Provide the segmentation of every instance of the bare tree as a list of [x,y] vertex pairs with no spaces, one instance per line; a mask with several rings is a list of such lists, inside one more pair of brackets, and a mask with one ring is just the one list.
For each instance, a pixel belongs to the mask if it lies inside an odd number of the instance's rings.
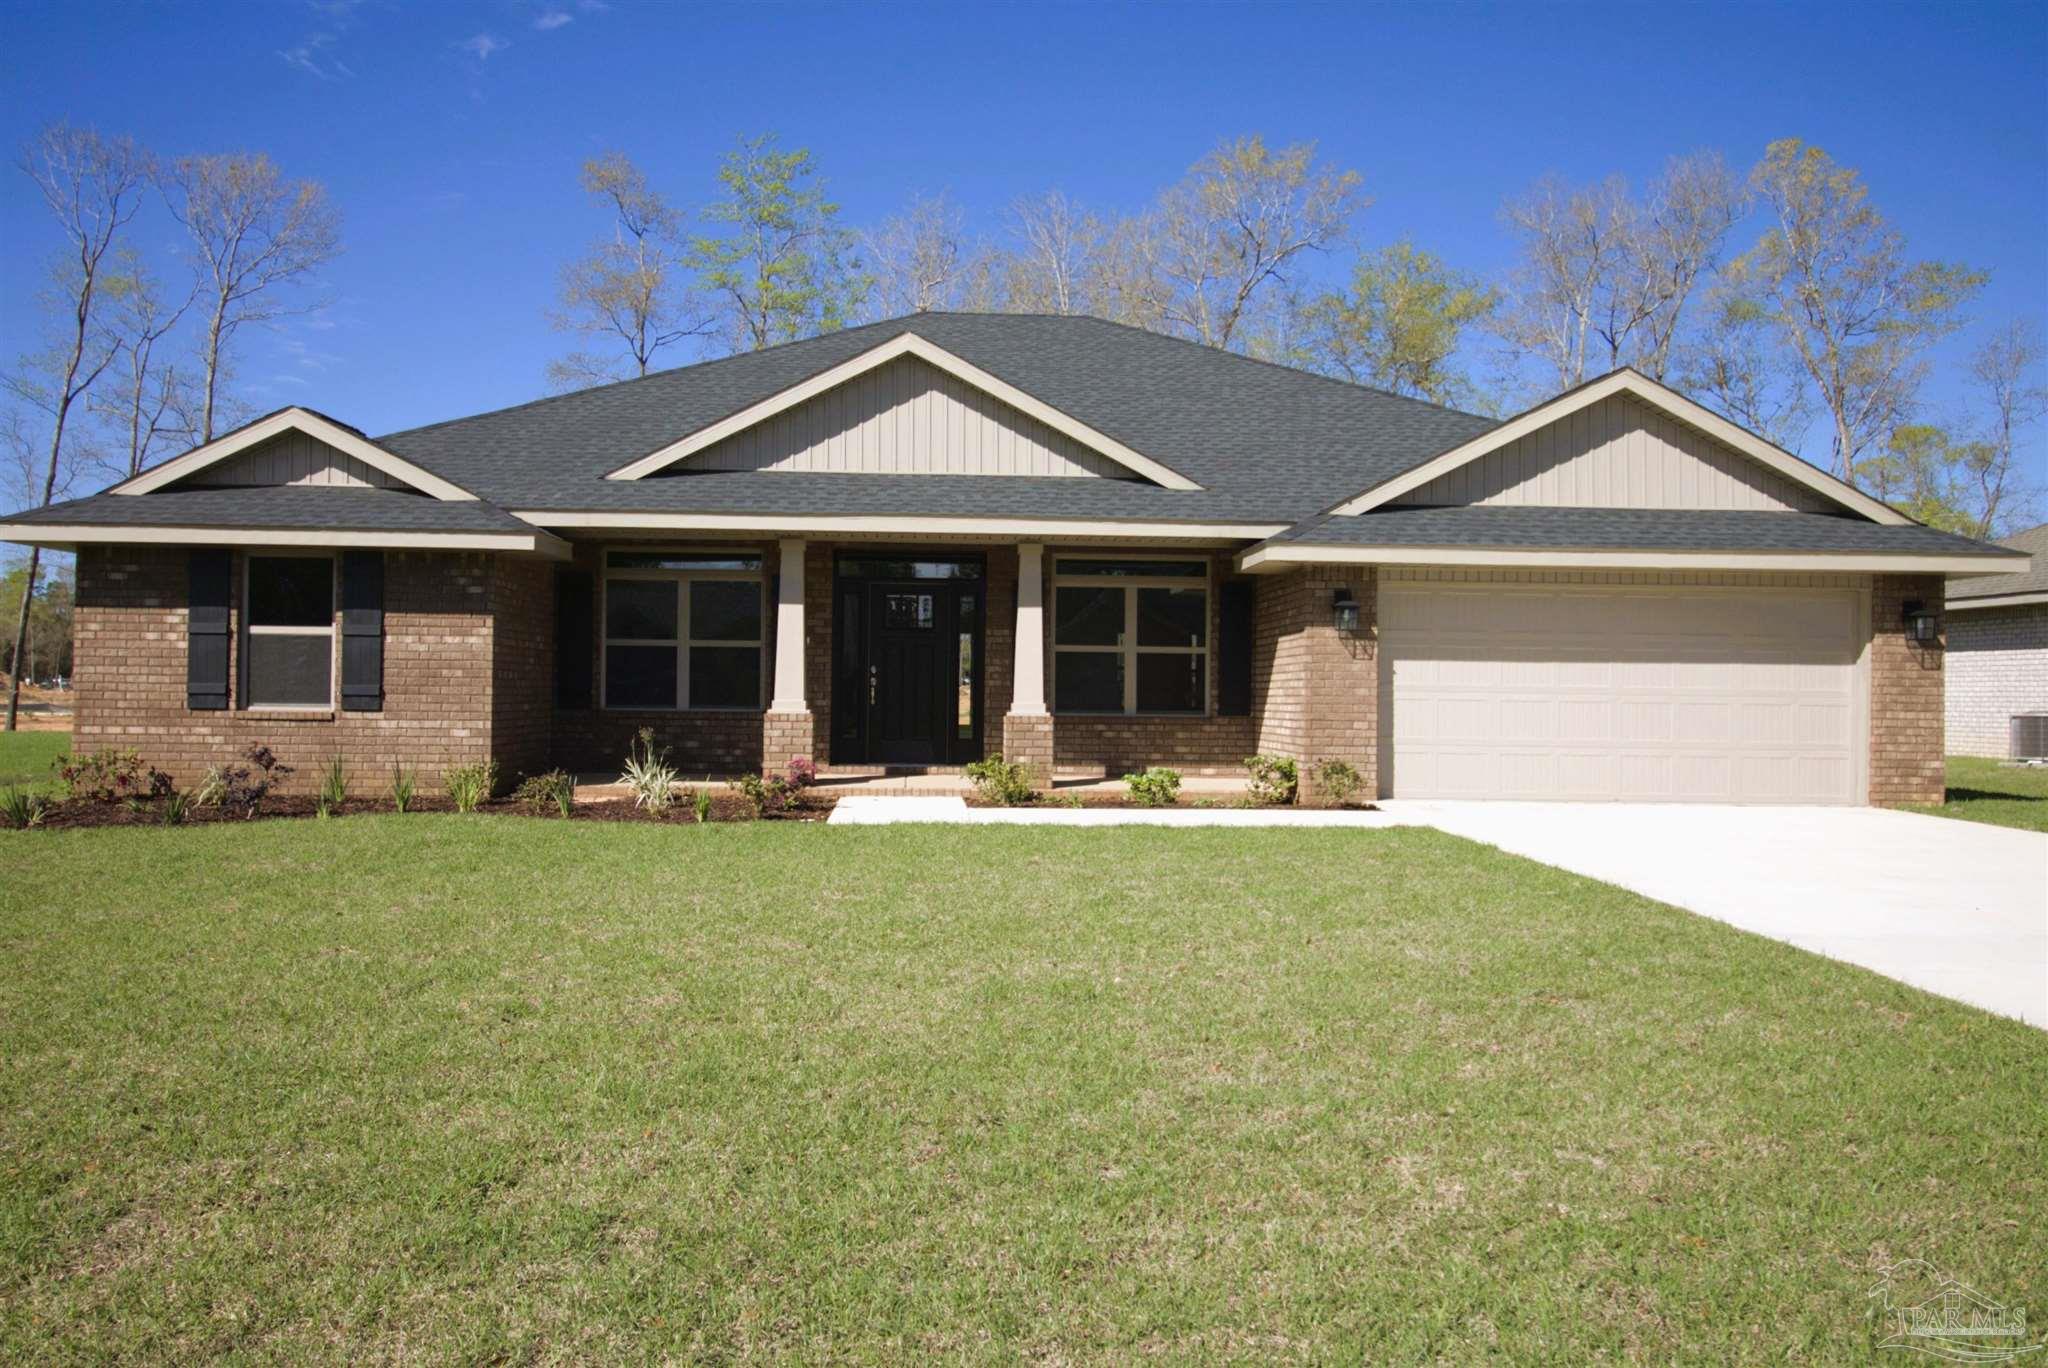
[[265,153],[182,157],[172,166],[164,188],[173,213],[191,236],[206,321],[201,347],[202,393],[199,441],[213,440],[223,360],[235,334],[245,324],[268,322],[318,307],[318,303],[291,294],[292,287],[302,285],[339,253],[339,218],[317,181],[287,181]]
[[1643,206],[1631,216],[1630,269],[1617,291],[1635,301],[1636,337],[1610,336],[1612,362],[1635,365],[1660,382],[1667,377],[1687,305],[1701,279],[1718,268],[1728,235],[1747,210],[1747,194],[1718,153],[1708,152],[1673,159],[1650,189]]
[[1966,460],[1967,475],[1976,484],[1984,536],[1991,537],[2014,511],[2014,503],[2026,510],[2038,491],[2016,481],[2014,468],[2019,434],[2048,414],[2048,386],[2041,383],[2044,364],[2048,359],[2039,328],[2030,321],[2014,320],[1997,331],[1970,356],[1969,371],[1988,413],[1979,443],[1975,444],[1976,459]]
[[1616,177],[1598,187],[1574,189],[1555,176],[1546,176],[1522,196],[1503,205],[1502,218],[1520,240],[1521,261],[1507,281],[1504,306],[1493,320],[1496,332],[1514,355],[1539,359],[1552,373],[1544,387],[1553,390],[1573,387],[1586,379],[1589,347],[1595,342],[1593,324],[1604,284],[1626,257],[1628,207],[1625,187]]
[[189,443],[197,427],[189,390],[190,375],[161,351],[196,296],[196,280],[181,300],[174,301],[136,253],[122,248],[103,287],[109,306],[111,332],[121,345],[124,360],[119,391],[90,397],[91,409],[126,432],[126,449],[122,469],[127,477],[140,473],[161,438]]
[[[28,360],[9,380],[9,389],[48,414],[51,428],[46,465],[41,479],[41,504],[51,503],[58,487],[70,412],[115,358],[120,344],[102,327],[97,312],[104,267],[121,230],[137,211],[152,171],[148,155],[128,139],[105,139],[95,132],[60,123],[47,128],[24,149],[17,165],[35,184],[66,240],[62,254],[53,262],[48,300],[57,320],[48,352]],[[17,626],[5,730],[16,730],[25,643],[40,559],[40,547],[31,551]]]
[[1162,273],[1159,226],[1155,216],[1145,215],[1119,219],[1108,225],[1088,257],[1083,292],[1088,314],[1130,326],[1156,331],[1169,331],[1173,286]]
[[1960,265],[1908,261],[1902,237],[1872,205],[1856,171],[1834,163],[1823,150],[1789,139],[1772,143],[1750,180],[1773,221],[1758,243],[1728,269],[1735,286],[1757,301],[1772,320],[1784,345],[1798,357],[1831,421],[1832,470],[1847,479],[1863,456],[1910,419],[1931,346],[1961,325],[1963,307],[1979,290],[1987,277]]
[[913,198],[907,209],[865,234],[866,256],[876,282],[869,306],[872,317],[885,318],[949,308],[958,300],[964,259],[970,256],[963,244],[964,219],[957,207],[943,194]]
[[1711,291],[1704,302],[1702,323],[1675,350],[1676,385],[1746,428],[1785,450],[1795,450],[1815,415],[1802,369],[1780,345],[1775,325],[1761,304],[1724,284]]
[[[613,218],[612,235],[562,271],[558,310],[550,316],[555,328],[588,336],[612,337],[623,343],[636,374],[645,376],[656,352],[687,338],[707,335],[714,325],[710,314],[688,285],[683,259],[682,214],[649,186],[643,173],[621,153],[613,152],[585,162],[579,175],[583,189],[609,206]],[[548,365],[548,377],[559,389],[619,378],[611,359],[580,351]]]
[[1285,291],[1294,261],[1304,253],[1327,249],[1347,237],[1353,216],[1365,206],[1358,174],[1317,165],[1314,144],[1304,143],[1269,151],[1261,137],[1253,135],[1224,142],[1194,165],[1185,180],[1162,194],[1147,241],[1158,276],[1169,288],[1163,311],[1164,321],[1209,346],[1229,348],[1239,326],[1261,292],[1275,285]]
[[1008,263],[1008,306],[1012,311],[1069,315],[1087,312],[1089,303],[1084,289],[1093,261],[1103,242],[1106,232],[1100,219],[1075,205],[1056,189],[1041,196],[1016,200],[1009,209],[1010,231],[1020,245]]

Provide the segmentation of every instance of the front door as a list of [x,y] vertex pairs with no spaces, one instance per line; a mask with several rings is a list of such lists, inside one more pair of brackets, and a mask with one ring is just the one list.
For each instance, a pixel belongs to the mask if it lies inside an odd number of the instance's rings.
[[981,627],[984,604],[980,559],[920,560],[878,555],[842,557],[836,578],[833,757],[838,761],[916,766],[961,764],[981,757]]
[[901,764],[943,763],[948,754],[947,694],[953,671],[947,647],[954,640],[944,584],[911,582],[869,584],[867,598],[869,691],[867,735],[870,761]]

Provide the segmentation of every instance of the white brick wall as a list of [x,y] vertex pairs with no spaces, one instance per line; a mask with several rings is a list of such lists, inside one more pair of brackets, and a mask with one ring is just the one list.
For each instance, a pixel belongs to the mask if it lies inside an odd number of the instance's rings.
[[1946,618],[1946,728],[1949,753],[2003,758],[2008,752],[2008,718],[2016,712],[2048,711],[2048,604],[1949,613]]

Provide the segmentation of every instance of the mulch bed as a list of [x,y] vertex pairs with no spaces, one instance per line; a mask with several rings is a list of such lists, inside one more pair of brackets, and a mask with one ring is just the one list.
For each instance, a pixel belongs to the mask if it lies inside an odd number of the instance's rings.
[[[1315,804],[1250,804],[1234,799],[1227,800],[1211,795],[1182,795],[1174,803],[1158,805],[1180,808],[1228,809],[1254,807],[1272,807],[1285,810],[1326,810],[1377,811],[1375,804],[1359,802],[1344,805],[1341,809]],[[1084,793],[1070,797],[1057,795],[1051,797],[1041,796],[1018,806],[1044,808],[1073,807],[1072,797],[1078,797],[1080,807],[1088,808],[1132,809],[1146,807],[1124,794],[1106,793]],[[969,807],[1000,807],[1006,805],[990,802],[972,793],[964,797]]]
[[[163,800],[138,800],[135,806],[119,801],[109,803],[86,799],[68,799],[53,803],[38,826],[43,829],[62,829],[164,825]],[[746,799],[736,794],[714,794],[708,820],[715,822],[776,821],[822,821],[829,817],[835,798],[806,795],[795,808],[768,812],[756,820]],[[696,819],[691,801],[684,796],[660,814],[652,814],[627,800],[579,803],[568,820],[695,825]],[[317,817],[317,801],[310,796],[288,795],[268,797],[253,819],[219,807],[187,806],[183,824],[239,823],[246,820],[305,819]],[[552,807],[539,814],[509,800],[498,799],[478,807],[478,813],[532,818],[536,820],[562,820]],[[330,816],[390,814],[397,810],[388,799],[350,799],[330,810]],[[421,796],[408,805],[407,813],[453,813],[455,804],[444,796]]]

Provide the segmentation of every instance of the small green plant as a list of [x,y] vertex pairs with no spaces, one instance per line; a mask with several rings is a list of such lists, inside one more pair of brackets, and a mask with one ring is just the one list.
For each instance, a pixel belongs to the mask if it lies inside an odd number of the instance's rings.
[[1338,807],[1347,806],[1363,785],[1362,777],[1354,766],[1340,759],[1325,759],[1313,771],[1317,794],[1330,804]]
[[668,748],[655,749],[652,728],[643,728],[638,732],[637,741],[629,750],[619,782],[629,789],[636,805],[658,814],[666,810],[673,802],[677,771],[667,762]]
[[444,789],[459,813],[471,813],[492,795],[498,783],[498,769],[495,760],[487,759],[476,763],[449,768],[444,775]]
[[1035,795],[1026,766],[998,757],[994,757],[966,765],[965,771],[978,796],[992,804],[1002,806],[1019,806],[1030,802]]
[[183,825],[186,820],[191,799],[189,794],[181,792],[173,792],[166,797],[161,816],[162,823],[167,826]]
[[777,781],[764,780],[762,776],[750,772],[740,775],[731,782],[731,786],[747,804],[752,817],[759,819],[768,808],[771,800],[770,784]]
[[0,791],[0,821],[11,828],[26,829],[41,825],[50,806],[47,796],[23,788],[11,786]]
[[574,805],[575,778],[566,771],[556,769],[524,778],[513,793],[514,800],[531,815],[544,817],[551,809],[565,818],[571,815]]
[[70,797],[108,803],[141,798],[162,798],[172,791],[173,785],[169,775],[152,767],[144,767],[136,750],[105,747],[85,756],[61,755],[53,760],[52,767]]
[[411,768],[403,767],[394,761],[389,793],[396,813],[403,815],[413,806],[417,792],[417,771]]
[[191,803],[198,806],[217,807],[223,803],[227,789],[227,781],[223,767],[216,765],[209,768],[198,783],[190,792]]
[[1294,802],[1299,786],[1299,767],[1294,759],[1281,756],[1255,755],[1245,759],[1243,763],[1250,776],[1248,787],[1250,797],[1256,805],[1288,804]]
[[694,790],[691,796],[691,805],[694,818],[698,824],[706,824],[710,819],[713,803],[709,790]]
[[1079,794],[1071,793],[1049,795],[1046,801],[1050,806],[1067,809],[1079,809],[1085,806],[1083,799]]
[[323,769],[318,798],[323,809],[339,808],[349,797],[344,757],[336,753]]
[[244,763],[221,767],[220,774],[223,786],[220,804],[224,809],[232,810],[246,820],[256,816],[265,798],[294,772],[294,767],[284,764],[268,746],[252,745],[243,754]]
[[1161,767],[1151,767],[1140,773],[1127,774],[1123,777],[1130,796],[1139,806],[1150,807],[1169,806],[1175,804],[1182,781],[1179,773],[1173,769]]

